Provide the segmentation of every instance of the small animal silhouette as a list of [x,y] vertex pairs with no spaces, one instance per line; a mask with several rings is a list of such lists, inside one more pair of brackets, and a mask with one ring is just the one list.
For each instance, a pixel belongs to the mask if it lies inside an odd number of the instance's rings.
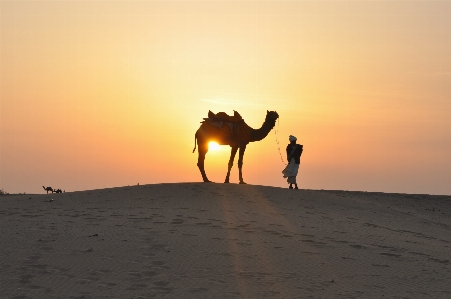
[[43,185],[44,190],[47,191],[47,195],[50,190],[53,194],[54,191],[52,187],[44,187]]

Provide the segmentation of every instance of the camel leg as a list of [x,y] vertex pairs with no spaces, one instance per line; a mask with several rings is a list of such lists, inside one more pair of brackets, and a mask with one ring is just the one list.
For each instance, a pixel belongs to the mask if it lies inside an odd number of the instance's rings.
[[228,170],[224,183],[229,183],[230,172],[232,168],[235,156],[237,152],[238,148],[239,147],[232,147],[231,149],[231,153],[228,165]]
[[198,143],[198,161],[197,165],[200,171],[204,182],[212,182],[207,178],[204,167],[204,162],[206,154],[208,151],[208,144],[202,143]]
[[242,184],[247,184],[243,181],[242,172],[243,161],[244,153],[246,148],[246,144],[244,144],[240,146],[239,151],[238,167],[239,169],[239,183]]

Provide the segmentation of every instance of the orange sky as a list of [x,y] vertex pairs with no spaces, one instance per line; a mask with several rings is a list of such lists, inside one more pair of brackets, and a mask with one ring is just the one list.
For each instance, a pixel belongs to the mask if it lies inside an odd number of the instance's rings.
[[[296,135],[304,147],[298,181],[301,188],[355,190],[412,193],[451,194],[451,55],[451,1],[110,1],[1,1],[0,5],[1,28],[0,155],[0,187],[9,192],[43,193],[42,185],[73,191],[137,184],[202,181],[197,166],[197,154],[192,154],[195,132],[208,111],[233,113],[236,109],[250,126],[260,128],[268,109],[280,114],[279,137],[283,156],[289,134]],[[247,146],[243,169],[245,181],[252,184],[286,187],[275,135],[273,130],[266,139]],[[207,153],[206,170],[211,181],[223,182],[227,168],[229,146]],[[231,182],[238,182],[236,163],[231,175]]]

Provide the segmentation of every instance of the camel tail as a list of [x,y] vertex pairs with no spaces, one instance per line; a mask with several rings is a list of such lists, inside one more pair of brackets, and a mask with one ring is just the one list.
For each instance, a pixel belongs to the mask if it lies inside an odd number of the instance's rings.
[[197,143],[197,133],[196,131],[195,138],[195,146],[192,153],[194,153],[196,149]]

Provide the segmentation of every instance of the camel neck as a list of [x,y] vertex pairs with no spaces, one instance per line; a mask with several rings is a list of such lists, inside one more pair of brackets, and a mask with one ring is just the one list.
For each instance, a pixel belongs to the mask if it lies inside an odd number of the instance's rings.
[[250,142],[260,141],[266,137],[275,125],[275,121],[273,122],[267,120],[266,119],[261,128],[257,129],[252,129]]

